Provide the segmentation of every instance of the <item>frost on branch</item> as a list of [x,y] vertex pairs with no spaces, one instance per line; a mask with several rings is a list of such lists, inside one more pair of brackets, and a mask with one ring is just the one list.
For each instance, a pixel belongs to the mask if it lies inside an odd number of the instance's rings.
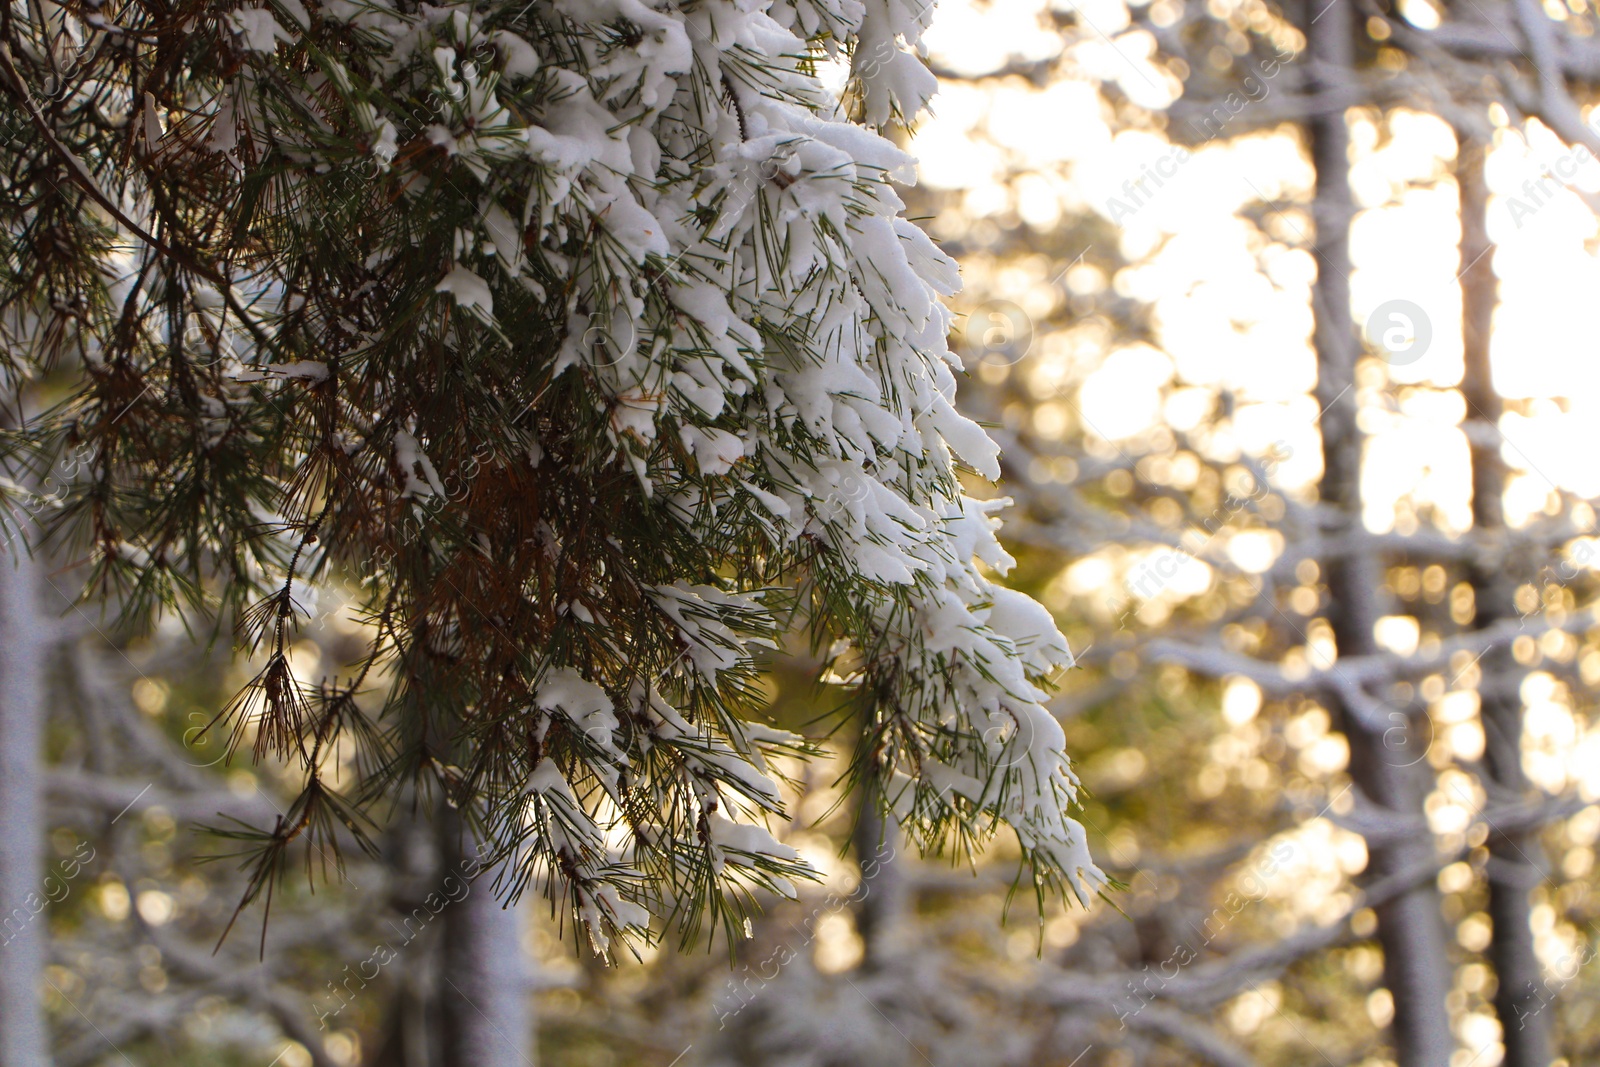
[[[139,86],[160,113],[159,167],[70,116],[91,104],[67,92],[57,140],[24,147],[66,188],[78,153],[108,190],[81,237],[108,272],[62,276],[87,312],[65,330],[87,364],[84,388],[33,441],[55,449],[75,433],[98,441],[96,475],[124,489],[114,508],[66,508],[68,533],[96,546],[95,583],[142,606],[211,583],[273,665],[271,686],[231,705],[229,728],[257,734],[259,751],[303,763],[307,806],[345,807],[322,776],[338,744],[361,750],[351,805],[370,809],[402,785],[442,789],[513,862],[513,892],[535,881],[564,896],[597,945],[670,916],[692,933],[707,905],[735,931],[739,901],[757,889],[789,895],[809,868],[760,824],[783,810],[771,759],[811,751],[803,740],[760,725],[755,655],[774,646],[794,612],[839,645],[869,733],[857,768],[927,851],[980,844],[1001,823],[1016,833],[1038,888],[1088,896],[1104,883],[1067,808],[1077,787],[1043,688],[1073,657],[1045,610],[987,577],[1012,563],[995,538],[997,503],[966,498],[957,472],[999,476],[997,446],[954,407],[957,362],[946,346],[956,266],[899,213],[914,162],[871,128],[917,114],[935,86],[915,49],[930,8],[902,0],[548,1],[433,5],[373,0],[279,1],[184,27],[136,6],[125,29],[175,39],[186,59],[153,73],[113,50],[97,78]],[[375,636],[352,678],[314,688],[286,674],[301,584],[348,578]],[[812,70],[828,57],[851,65],[845,101],[833,99]]]

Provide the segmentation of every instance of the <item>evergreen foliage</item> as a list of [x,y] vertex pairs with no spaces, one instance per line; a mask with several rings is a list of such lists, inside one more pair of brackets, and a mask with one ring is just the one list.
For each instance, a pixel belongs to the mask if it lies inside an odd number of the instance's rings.
[[[810,868],[759,825],[782,808],[770,760],[814,751],[804,739],[761,725],[756,657],[802,623],[860,697],[851,720],[868,726],[851,779],[884,800],[923,851],[970,850],[1005,825],[1015,831],[1036,893],[1093,894],[1103,882],[1067,809],[1077,787],[1043,688],[1073,657],[1043,607],[992,580],[1011,563],[995,537],[997,503],[967,497],[961,477],[999,475],[996,445],[952,406],[958,364],[946,346],[956,267],[900,212],[913,161],[874,130],[917,114],[934,85],[914,48],[930,12],[905,0],[574,0],[423,4],[394,0],[84,3],[0,7],[6,141],[0,151],[5,367],[15,384],[46,378],[49,404],[5,438],[33,481],[8,492],[129,622],[147,624],[162,609],[221,609],[260,671],[213,723],[236,746],[301,767],[304,791],[274,828],[238,832],[254,898],[270,894],[298,838],[319,859],[413,786],[439,791],[510,864],[502,890],[564,897],[598,947],[664,919],[692,938],[708,908],[734,935],[755,889],[789,893]],[[371,642],[346,677],[314,684],[291,667],[296,629],[332,588],[354,590]],[[849,69],[842,99],[818,75]],[[341,745],[360,773],[335,781]]]

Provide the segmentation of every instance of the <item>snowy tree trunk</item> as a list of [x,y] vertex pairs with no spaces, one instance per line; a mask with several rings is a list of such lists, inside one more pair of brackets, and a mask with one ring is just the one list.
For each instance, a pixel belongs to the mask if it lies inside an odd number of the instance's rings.
[[[1463,134],[1457,174],[1461,189],[1464,337],[1463,393],[1466,400],[1472,464],[1473,517],[1483,556],[1471,567],[1475,601],[1474,627],[1482,630],[1515,616],[1516,578],[1506,572],[1503,558],[1505,467],[1498,434],[1503,404],[1493,384],[1490,360],[1490,337],[1497,294],[1486,215],[1490,195],[1484,173],[1485,145]],[[1504,833],[1490,827],[1488,878],[1493,937],[1488,954],[1497,978],[1495,1005],[1502,1027],[1506,1067],[1548,1067],[1551,1057],[1548,1015],[1540,1011],[1541,969],[1534,949],[1529,892],[1545,876],[1533,861],[1540,847],[1533,829]],[[1486,738],[1484,762],[1495,790],[1506,800],[1522,799],[1530,788],[1522,767],[1522,728],[1521,675],[1507,645],[1492,648],[1480,659],[1480,711]]]
[[46,943],[45,915],[34,912],[43,908],[41,850],[42,842],[41,779],[42,707],[41,696],[45,622],[38,611],[35,561],[25,558],[18,562],[0,558],[0,906],[4,927],[0,934],[0,1063],[7,1067],[49,1067],[50,1053],[39,993]]
[[472,885],[469,895],[446,910],[438,992],[445,1040],[444,1067],[535,1067],[531,962],[524,948],[522,911],[505,907],[494,897],[493,870],[484,872]]
[[[532,960],[524,951],[522,911],[502,908],[493,893],[494,871],[481,872],[463,897],[458,879],[472,870],[470,843],[464,846],[460,820],[452,810],[400,829],[391,839],[390,859],[411,887],[397,902],[403,912],[435,892],[449,898],[406,966],[396,972],[396,992],[369,1063],[370,1067],[532,1067],[536,1063]],[[419,848],[430,856],[422,863],[413,862]]]
[[908,888],[903,868],[902,841],[895,823],[882,817],[872,798],[864,792],[853,843],[863,882],[864,894],[856,907],[855,922],[864,947],[863,967],[868,970],[881,970],[896,954],[904,924],[908,898]]
[[[1315,292],[1315,337],[1324,467],[1320,499],[1343,516],[1352,534],[1360,537],[1363,522],[1360,478],[1363,449],[1354,376],[1359,350],[1353,330],[1350,297],[1349,225],[1355,210],[1349,184],[1349,136],[1343,111],[1335,109],[1310,121],[1311,151],[1316,173],[1314,212],[1318,277]],[[1430,880],[1378,907],[1378,937],[1384,956],[1384,981],[1394,1000],[1392,1039],[1400,1067],[1446,1067],[1454,1047],[1445,1001],[1449,986],[1448,957],[1437,892]],[[1338,708],[1350,746],[1350,773],[1356,785],[1373,802],[1398,813],[1417,814],[1430,771],[1419,742],[1387,747],[1384,725],[1364,723],[1353,707]],[[1377,654],[1373,625],[1382,613],[1377,597],[1385,576],[1377,554],[1354,546],[1344,558],[1326,561],[1329,613],[1340,657]],[[1312,4],[1307,27],[1314,90],[1337,93],[1353,71],[1353,8],[1324,2]],[[1378,879],[1432,851],[1424,840],[1369,844],[1369,876]]]

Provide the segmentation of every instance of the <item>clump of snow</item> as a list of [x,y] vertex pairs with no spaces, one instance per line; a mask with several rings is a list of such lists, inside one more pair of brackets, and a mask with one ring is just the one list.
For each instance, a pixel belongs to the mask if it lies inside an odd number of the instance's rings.
[[229,13],[227,17],[247,49],[257,52],[275,53],[278,41],[292,42],[295,38],[281,26],[271,12],[263,8],[240,8]]
[[435,291],[452,294],[460,306],[471,311],[477,311],[486,316],[493,316],[493,295],[486,281],[471,270],[458,264],[435,286]]

